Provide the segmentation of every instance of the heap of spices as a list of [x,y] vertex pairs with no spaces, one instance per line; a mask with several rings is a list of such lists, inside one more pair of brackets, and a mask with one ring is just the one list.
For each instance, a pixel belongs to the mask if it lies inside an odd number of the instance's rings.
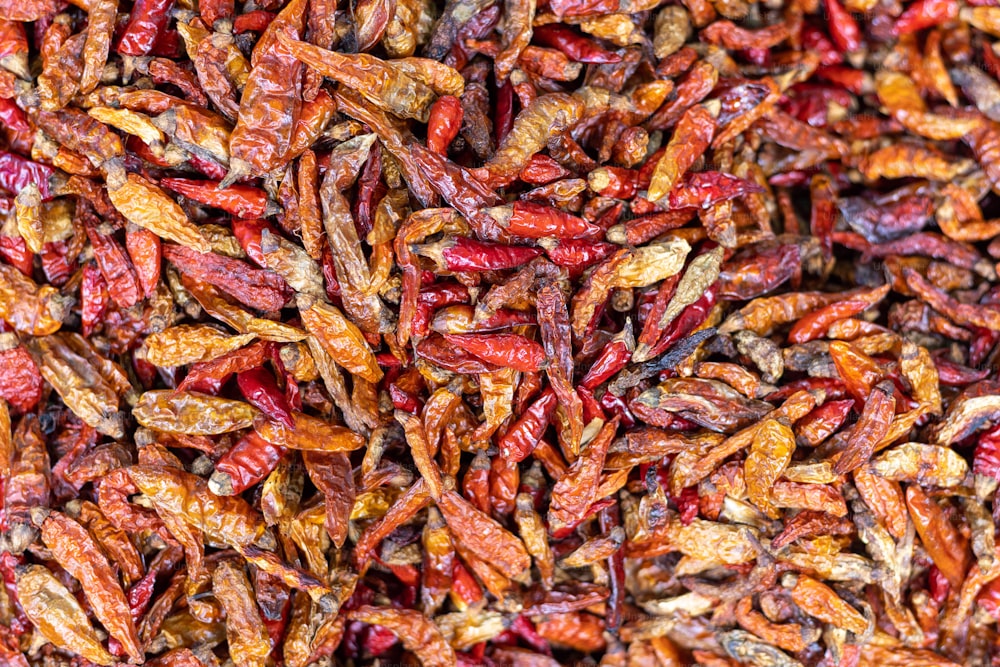
[[0,0],[0,620],[0,664],[26,666],[261,667],[376,664],[651,667],[956,667],[1000,664],[1000,559],[995,538],[1000,509],[1000,379],[1000,8],[988,0],[446,0]]

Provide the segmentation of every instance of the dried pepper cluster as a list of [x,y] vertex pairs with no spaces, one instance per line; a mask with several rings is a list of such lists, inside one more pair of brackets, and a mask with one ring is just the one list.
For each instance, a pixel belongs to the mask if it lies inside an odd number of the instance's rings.
[[1000,8],[990,0],[801,0],[754,2],[743,0],[393,0],[0,0],[0,499],[0,662],[17,667],[130,663],[170,667],[396,663],[533,667],[578,663],[618,666],[928,667],[1000,664],[1000,557],[994,536],[1000,512],[1000,279],[1000,52]]

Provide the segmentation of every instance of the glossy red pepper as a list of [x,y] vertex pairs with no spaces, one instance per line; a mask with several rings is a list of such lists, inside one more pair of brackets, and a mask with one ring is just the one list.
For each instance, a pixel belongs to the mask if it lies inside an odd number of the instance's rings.
[[518,334],[495,333],[497,334],[450,334],[443,336],[448,342],[490,363],[524,372],[533,372],[544,368],[546,355],[542,346],[538,343]]
[[264,191],[252,186],[242,185],[233,185],[219,190],[219,182],[176,178],[164,178],[159,182],[162,186],[208,206],[218,208],[241,218],[255,218],[263,216],[267,210],[268,198]]
[[499,438],[498,445],[501,457],[505,460],[513,462],[520,462],[526,458],[540,439],[548,425],[553,415],[558,402],[553,390],[549,386],[542,393],[518,418],[516,422]]
[[464,113],[461,100],[453,95],[442,95],[434,103],[431,108],[428,126],[426,143],[428,149],[441,155],[446,155],[449,147],[461,129]]
[[960,4],[955,0],[916,0],[902,13],[893,25],[893,34],[897,36],[911,33],[949,21],[958,17]]
[[270,443],[259,436],[252,429],[236,442],[215,464],[215,472],[210,481],[213,491],[225,495],[239,494],[266,478],[274,469],[287,451],[284,447]]
[[151,52],[158,39],[167,26],[170,20],[170,12],[175,0],[138,0],[133,4],[128,23],[118,42],[116,49],[118,53],[131,56],[144,56]]
[[245,399],[263,412],[268,418],[281,423],[291,429],[295,424],[291,409],[284,394],[277,384],[272,373],[264,368],[261,367],[237,373],[237,384]]
[[31,161],[12,153],[0,151],[0,188],[13,195],[20,193],[28,184],[37,184],[43,200],[51,199],[52,195],[50,180],[56,172],[54,168],[46,165]]
[[523,265],[542,254],[543,250],[537,247],[504,245],[479,241],[466,237],[453,237],[431,244],[413,246],[412,251],[418,254],[435,260],[442,269],[450,271],[483,271],[515,268]]
[[233,24],[233,30],[234,34],[240,34],[248,32],[255,32],[262,33],[274,19],[276,15],[272,12],[258,9],[241,14],[234,19]]

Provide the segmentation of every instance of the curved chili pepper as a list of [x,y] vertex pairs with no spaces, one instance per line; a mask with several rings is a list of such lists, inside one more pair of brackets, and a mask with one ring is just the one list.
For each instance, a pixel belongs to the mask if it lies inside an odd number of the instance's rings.
[[548,24],[536,28],[533,32],[532,39],[542,45],[558,49],[577,62],[590,63],[609,64],[621,62],[622,58],[619,54],[603,49],[592,40],[575,32],[569,27],[557,24]]
[[277,385],[273,374],[263,368],[257,368],[244,371],[237,374],[237,383],[242,394],[250,403],[262,411],[268,418],[273,419],[285,425],[289,428],[294,428],[294,422],[290,407],[284,394]]
[[523,246],[509,246],[481,242],[467,237],[454,237],[432,244],[426,244],[414,247],[412,251],[419,255],[433,259],[442,269],[450,271],[479,271],[508,269],[522,266],[542,254],[543,250],[539,248]]
[[241,185],[234,185],[224,188],[219,188],[219,182],[176,178],[164,178],[159,182],[162,186],[206,205],[221,209],[241,218],[258,218],[264,216],[267,209],[268,201],[266,193],[256,187]]
[[139,0],[133,5],[130,15],[129,21],[119,39],[116,49],[118,53],[133,56],[142,56],[151,52],[169,22],[173,0]]
[[427,133],[427,148],[432,151],[441,155],[446,155],[450,145],[457,135],[461,127],[464,114],[461,101],[457,97],[450,95],[443,95],[437,99],[431,107]]
[[444,336],[445,340],[487,362],[503,367],[509,367],[522,372],[540,371],[545,366],[546,354],[541,345],[521,335],[520,334],[448,334]]

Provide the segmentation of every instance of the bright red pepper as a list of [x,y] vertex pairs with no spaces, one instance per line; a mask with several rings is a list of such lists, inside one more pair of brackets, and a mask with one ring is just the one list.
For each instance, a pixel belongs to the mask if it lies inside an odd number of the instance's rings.
[[857,23],[850,13],[842,7],[838,0],[824,0],[824,6],[829,16],[827,24],[834,42],[841,51],[849,53],[859,50],[861,46],[861,32]]
[[88,336],[102,323],[102,319],[107,308],[110,298],[106,282],[95,264],[89,263],[83,267],[81,282],[81,322],[84,336]]
[[554,391],[549,386],[542,393],[518,418],[516,422],[499,438],[498,443],[500,455],[504,460],[512,462],[519,462],[525,459],[540,439],[548,425],[558,403]]
[[266,230],[275,235],[279,235],[276,228],[269,222],[259,219],[233,219],[232,224],[233,232],[247,256],[261,267],[266,267],[266,261],[260,245],[263,231]]
[[237,384],[245,399],[263,412],[268,418],[281,423],[290,428],[294,428],[294,420],[291,409],[284,394],[277,384],[272,373],[261,367],[244,371],[237,374]]
[[464,113],[461,100],[453,95],[441,95],[431,107],[427,133],[426,145],[428,149],[441,155],[446,155],[449,147],[461,129]]
[[270,443],[262,438],[251,429],[215,463],[215,472],[209,482],[214,492],[226,495],[239,494],[266,478],[274,469],[287,451],[284,447]]
[[512,235],[533,238],[553,237],[562,239],[567,238],[582,238],[598,234],[601,230],[584,219],[555,208],[527,201],[518,201],[514,203],[486,210],[498,223]]
[[16,411],[25,412],[31,411],[41,398],[43,381],[40,371],[34,360],[26,349],[21,345],[4,350],[0,350],[0,368],[4,369],[0,376],[0,397],[7,401]]
[[33,183],[37,185],[44,201],[52,198],[52,189],[50,185],[50,180],[56,171],[53,167],[28,160],[15,154],[0,150],[0,188],[13,195],[20,193],[26,186]]
[[235,18],[233,24],[233,34],[241,34],[247,32],[255,32],[262,33],[273,20],[276,15],[272,12],[261,10],[253,10],[240,15]]
[[175,0],[137,0],[132,7],[129,21],[123,33],[116,49],[118,53],[131,56],[143,56],[149,54],[169,22],[171,17],[170,12]]
[[626,366],[630,360],[635,344],[630,321],[622,331],[618,332],[603,348],[599,356],[591,363],[586,375],[580,380],[580,385],[589,389],[593,389],[616,374]]
[[897,36],[911,33],[952,20],[958,16],[960,6],[958,0],[917,0],[906,9],[899,17],[893,26],[893,34]]
[[520,267],[542,254],[543,250],[537,247],[523,246],[512,246],[478,241],[467,237],[451,237],[436,243],[412,246],[412,251],[420,255],[433,259],[442,269],[455,272],[498,270]]
[[592,39],[578,33],[566,26],[554,23],[538,26],[533,32],[532,40],[541,45],[557,49],[573,60],[583,63],[611,64],[621,62],[622,58],[619,54],[607,50],[601,47]]
[[496,333],[498,334],[450,334],[443,336],[447,341],[485,361],[503,367],[508,367],[523,372],[531,372],[541,370],[545,364],[545,352],[543,347],[538,343],[518,334]]
[[592,241],[588,239],[565,239],[554,241],[544,239],[539,242],[544,248],[547,256],[554,264],[574,270],[582,270],[597,263],[613,254],[618,249],[617,245],[600,241]]
[[218,188],[219,182],[214,181],[174,178],[164,178],[159,182],[162,186],[208,206],[218,208],[241,218],[257,218],[265,215],[268,207],[268,197],[264,191],[256,187],[244,185],[233,185],[222,189]]
[[16,268],[25,275],[30,277],[33,269],[34,254],[29,251],[23,238],[19,236],[9,236],[4,234],[0,234],[0,255],[7,263]]

